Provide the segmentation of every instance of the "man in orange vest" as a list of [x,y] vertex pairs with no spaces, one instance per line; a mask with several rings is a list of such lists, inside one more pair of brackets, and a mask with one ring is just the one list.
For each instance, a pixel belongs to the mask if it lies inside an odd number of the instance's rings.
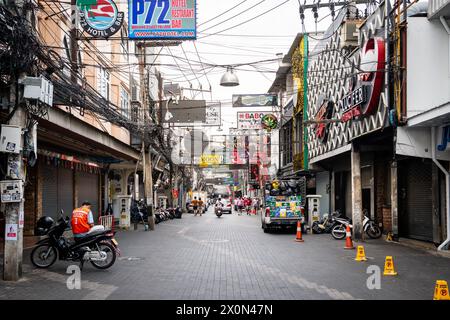
[[91,204],[85,200],[80,208],[75,209],[72,214],[71,224],[73,233],[75,240],[79,239],[87,235],[87,234],[94,225],[94,221],[93,216],[91,209]]

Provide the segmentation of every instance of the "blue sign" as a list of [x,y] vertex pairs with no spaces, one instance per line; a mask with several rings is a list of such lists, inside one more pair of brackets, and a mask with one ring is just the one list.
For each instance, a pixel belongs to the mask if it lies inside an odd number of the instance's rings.
[[129,38],[134,39],[180,40],[185,40],[196,39],[196,0],[129,0],[129,19],[128,23],[129,29]]

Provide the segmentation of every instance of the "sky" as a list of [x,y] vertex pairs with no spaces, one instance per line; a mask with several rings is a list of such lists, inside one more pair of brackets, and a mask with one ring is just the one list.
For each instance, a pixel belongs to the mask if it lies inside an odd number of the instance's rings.
[[[197,24],[198,36],[194,47],[194,41],[186,41],[180,46],[170,48],[173,55],[184,58],[186,55],[192,62],[193,73],[189,64],[182,61],[178,61],[180,68],[185,69],[183,73],[173,68],[162,68],[165,81],[178,81],[182,87],[197,89],[201,88],[208,90],[211,85],[211,93],[203,93],[185,90],[184,95],[188,98],[222,101],[222,120],[224,129],[236,126],[236,110],[229,105],[233,94],[252,94],[267,93],[275,77],[275,73],[278,67],[278,61],[258,66],[256,71],[252,66],[240,67],[251,71],[236,70],[241,85],[234,87],[220,87],[220,78],[226,72],[225,68],[206,69],[210,72],[205,76],[200,62],[221,65],[245,63],[277,58],[277,54],[286,54],[290,47],[297,33],[302,31],[298,0],[289,0],[278,8],[250,22],[216,35],[208,36],[206,35],[224,30],[258,15],[286,1],[287,0],[229,0],[225,1],[209,0],[197,0]],[[317,31],[325,30],[330,23],[331,19],[326,17],[330,12],[329,8],[319,9],[319,19],[326,18],[318,24]],[[305,12],[305,28],[307,32],[316,31],[316,26],[314,22],[313,14],[310,10]],[[164,57],[163,61],[174,64],[174,60],[170,57]],[[239,4],[236,8],[227,13],[221,14]]]
[[[242,0],[217,1],[213,0],[197,0],[197,20],[198,37],[195,42],[201,59],[204,63],[209,63],[222,65],[251,62],[269,59],[277,59],[277,53],[286,54],[297,33],[301,31],[298,0],[288,0],[285,4],[262,16],[241,26],[224,32],[223,34],[232,36],[216,35],[205,37],[208,33],[220,31],[240,23],[274,7],[287,0],[248,0],[233,10],[211,21],[206,22],[211,19],[242,2]],[[198,81],[191,71],[184,72],[188,79],[192,80],[192,87],[199,88],[199,81],[204,89],[209,89],[209,82],[212,87],[212,100],[230,101],[233,94],[266,93],[275,77],[275,72],[279,65],[276,61],[262,67],[273,72],[260,73],[248,66],[242,67],[253,71],[236,71],[240,81],[240,86],[231,88],[220,87],[220,78],[226,70],[225,68],[218,68],[209,73],[207,79],[201,72],[197,74]],[[186,41],[182,45],[189,59],[199,61],[193,41]],[[312,11],[307,11],[305,23],[307,31],[315,31],[315,25]],[[183,85],[189,87],[184,77],[178,71],[178,77],[171,77],[176,72],[167,70],[167,78],[175,78],[184,81]],[[182,49],[178,47],[171,47],[172,54],[184,57]],[[318,30],[325,29],[329,23],[329,19],[320,22]],[[328,14],[329,9],[322,9],[319,15],[319,19]],[[184,68],[189,69],[188,64],[180,63]],[[205,98],[210,99],[210,93],[204,93]],[[252,37],[252,35],[260,35],[260,37]],[[232,19],[236,14],[240,15]],[[197,98],[201,97],[200,93]]]

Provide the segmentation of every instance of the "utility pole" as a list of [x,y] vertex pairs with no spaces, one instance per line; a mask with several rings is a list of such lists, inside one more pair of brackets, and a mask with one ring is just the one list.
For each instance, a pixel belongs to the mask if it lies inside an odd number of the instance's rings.
[[351,181],[352,191],[352,212],[353,230],[354,240],[363,240],[363,219],[364,217],[362,211],[362,195],[361,178],[360,155],[360,151],[358,147],[353,142],[351,153],[351,175],[352,183]]
[[[144,127],[152,121],[149,114],[150,108],[148,97],[148,84],[146,80],[146,56],[145,47],[144,43],[138,43],[137,47],[138,51],[139,63],[140,85],[141,89],[141,97],[144,120]],[[146,203],[146,207],[150,207],[151,212],[153,213],[154,204],[153,193],[152,164],[151,149],[149,144],[147,149],[144,145],[143,153],[144,191]],[[155,223],[154,222],[154,214],[149,215],[149,224],[150,230],[154,230]],[[143,145],[145,142],[145,133],[143,139]],[[148,110],[145,108],[148,107]]]
[[[23,247],[23,225],[20,219],[23,215],[24,206],[22,202],[6,203],[5,208],[5,238],[4,247],[3,270],[3,280],[8,281],[18,281],[22,275]],[[19,105],[18,96],[19,98],[18,74],[12,75],[14,85],[10,86],[10,99],[11,105],[10,112],[15,112],[8,125],[13,125],[25,129],[27,121],[27,114],[25,109]],[[21,150],[19,155],[12,154],[8,156],[8,160],[18,162],[18,176],[12,177],[15,180],[22,180],[23,185],[25,181],[25,170],[23,160],[23,154],[24,138],[23,131],[21,131]],[[21,13],[28,17],[28,23],[30,23],[30,11]],[[32,33],[30,25],[22,27],[27,27]],[[22,187],[22,199],[24,192]],[[12,110],[14,107],[15,111]]]

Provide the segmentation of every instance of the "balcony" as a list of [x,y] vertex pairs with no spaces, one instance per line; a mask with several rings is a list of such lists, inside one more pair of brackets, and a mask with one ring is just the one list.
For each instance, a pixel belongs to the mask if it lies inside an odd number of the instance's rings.
[[428,5],[428,19],[430,20],[434,19],[438,19],[441,17],[450,17],[450,0],[429,0]]

